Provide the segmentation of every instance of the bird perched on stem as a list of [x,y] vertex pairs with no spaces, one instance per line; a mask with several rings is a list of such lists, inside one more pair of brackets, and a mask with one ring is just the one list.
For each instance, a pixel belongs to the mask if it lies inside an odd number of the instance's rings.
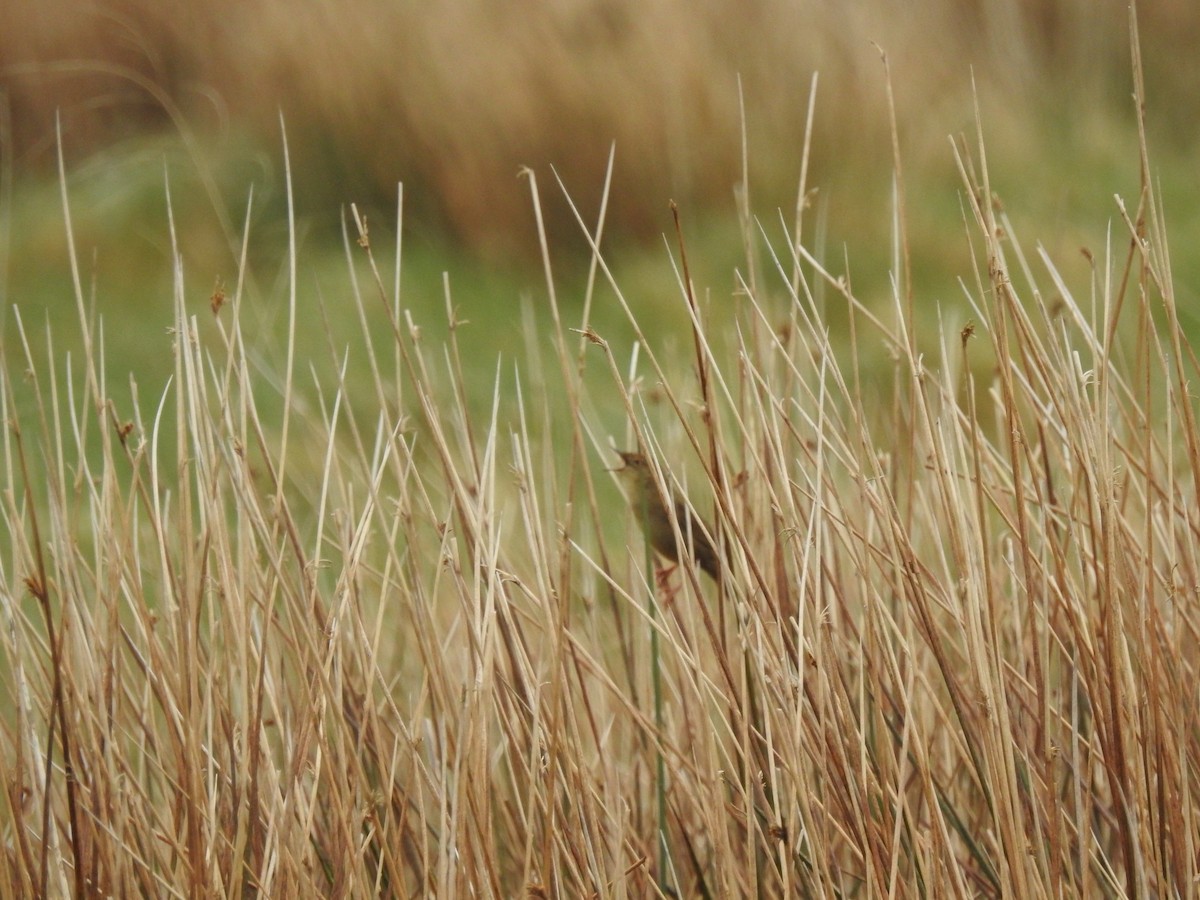
[[[659,554],[676,563],[680,562],[681,556],[674,527],[657,485],[649,463],[643,453],[618,451],[624,465],[615,471],[627,486],[630,501],[642,529],[651,545]],[[667,485],[680,535],[690,548],[690,555],[709,576],[716,580],[720,577],[720,560],[709,536],[712,532],[702,522],[698,516],[694,518],[689,506]]]

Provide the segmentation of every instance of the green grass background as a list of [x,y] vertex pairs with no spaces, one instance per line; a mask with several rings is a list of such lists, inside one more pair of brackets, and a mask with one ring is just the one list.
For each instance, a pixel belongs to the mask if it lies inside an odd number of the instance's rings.
[[[983,115],[994,188],[1026,241],[1042,242],[1076,289],[1093,275],[1080,247],[1100,255],[1119,193],[1134,207],[1139,180],[1125,6],[1052,0],[1014,4],[921,3],[909,14],[866,0],[830,11],[813,4],[770,3],[689,13],[665,4],[566,5],[498,23],[485,4],[460,4],[438,18],[362,0],[336,16],[322,6],[296,17],[282,4],[264,3],[244,22],[232,4],[54,7],[40,15],[13,9],[0,68],[6,114],[0,307],[6,341],[14,340],[14,305],[34,335],[55,321],[57,351],[77,350],[74,305],[56,160],[56,119],[62,132],[67,188],[85,292],[103,323],[111,375],[159,386],[168,374],[173,270],[168,215],[169,188],[188,307],[204,320],[216,285],[231,293],[249,196],[251,277],[243,302],[266,370],[282,370],[288,290],[287,199],[281,117],[287,122],[300,246],[296,288],[300,359],[326,368],[359,327],[343,310],[349,285],[341,228],[352,202],[367,215],[375,249],[395,246],[396,183],[405,182],[403,303],[431,337],[446,333],[446,272],[465,358],[485,398],[498,363],[529,357],[548,306],[524,164],[538,175],[563,315],[575,325],[583,303],[589,250],[552,175],[558,172],[586,217],[595,215],[609,149],[615,145],[615,175],[603,252],[655,341],[682,334],[687,315],[668,254],[679,254],[667,201],[679,200],[692,277],[717,322],[748,267],[736,219],[744,114],[751,207],[780,254],[793,221],[811,76],[819,71],[804,228],[832,271],[849,276],[857,294],[880,311],[892,305],[894,201],[886,52],[894,93],[914,294],[920,322],[969,317],[957,280],[970,272],[961,190],[949,139],[973,131],[976,101]],[[1174,269],[1186,311],[1200,281],[1200,221],[1193,213],[1197,66],[1186,49],[1200,22],[1188,3],[1159,2],[1140,8],[1156,178],[1174,240]],[[627,323],[601,286],[594,309],[595,328],[620,347],[632,341]]]

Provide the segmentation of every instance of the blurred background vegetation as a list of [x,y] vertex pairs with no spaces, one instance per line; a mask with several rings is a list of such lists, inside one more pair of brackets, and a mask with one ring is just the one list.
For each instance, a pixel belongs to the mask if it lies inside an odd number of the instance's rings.
[[[405,300],[420,321],[444,320],[443,271],[448,271],[468,350],[520,352],[519,311],[537,313],[545,298],[525,165],[539,177],[565,304],[578,303],[588,250],[550,173],[553,166],[587,218],[595,219],[611,146],[617,157],[605,245],[625,291],[644,308],[661,307],[664,333],[683,316],[661,235],[673,232],[667,200],[679,202],[697,289],[715,302],[730,297],[744,255],[733,192],[742,170],[740,91],[744,101],[752,208],[770,231],[794,219],[811,79],[819,73],[805,232],[870,303],[891,303],[893,170],[883,50],[892,74],[918,309],[961,301],[956,279],[970,273],[950,136],[974,132],[973,84],[979,98],[995,188],[1029,240],[1039,240],[1083,285],[1092,273],[1079,247],[1102,249],[1118,192],[1135,207],[1139,181],[1125,0],[848,0],[839,4],[815,0],[563,0],[518,6],[474,0],[444,2],[164,0],[2,0],[0,9],[0,140],[3,152],[0,281],[5,336],[12,337],[14,303],[26,322],[74,312],[56,168],[58,121],[86,293],[104,317],[110,368],[164,374],[173,277],[165,194],[169,185],[189,301],[201,313],[218,283],[232,290],[249,194],[254,191],[246,314],[259,324],[266,354],[284,352],[286,198],[280,120],[286,123],[299,223],[301,308],[315,319],[324,303],[335,347],[354,326],[336,314],[348,283],[340,231],[346,203],[366,211],[377,250],[392,244],[398,182],[405,185]],[[1200,8],[1191,0],[1146,0],[1138,9],[1148,87],[1150,140],[1173,240],[1181,300],[1193,299],[1199,276],[1195,154],[1200,108]],[[314,327],[300,350],[325,355],[327,336]],[[494,372],[495,352],[468,354]]]

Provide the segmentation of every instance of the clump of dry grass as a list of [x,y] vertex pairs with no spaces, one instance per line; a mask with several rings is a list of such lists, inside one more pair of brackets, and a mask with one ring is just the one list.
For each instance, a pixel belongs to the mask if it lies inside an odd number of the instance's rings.
[[[123,403],[107,380],[103,337],[78,290],[85,356],[39,370],[22,320],[2,351],[3,523],[11,539],[0,562],[4,785],[2,895],[500,896],[1163,895],[1197,884],[1197,728],[1200,436],[1187,386],[1197,367],[1178,320],[1162,218],[1143,155],[1143,193],[1120,214],[1085,297],[1070,289],[1050,258],[1029,259],[992,194],[981,140],[955,146],[977,267],[937,335],[915,335],[900,234],[893,310],[870,310],[808,250],[805,233],[761,229],[778,270],[746,273],[729,309],[696,304],[681,255],[680,297],[693,316],[693,367],[670,363],[647,335],[633,354],[561,315],[548,266],[552,353],[496,378],[489,416],[471,404],[453,329],[446,347],[427,347],[360,221],[346,254],[367,256],[374,281],[350,284],[352,316],[383,302],[394,328],[330,355],[368,354],[377,411],[356,415],[338,381],[307,390],[293,354],[267,390],[241,316],[241,287],[213,299],[218,337],[202,341],[178,270],[172,383]],[[708,514],[729,564],[719,585],[700,580],[692,566],[656,580],[609,475],[610,447],[639,442]],[[813,291],[819,281],[849,311],[849,350],[834,347]],[[895,361],[882,376],[857,362],[878,341]],[[310,324],[292,302],[289,337]],[[638,311],[610,284],[636,327]]]
[[[1006,132],[1013,156],[1038,139],[1047,118],[1089,126],[1109,120],[1126,96],[1123,6],[1099,11],[1091,0],[923,0],[920,16],[887,0],[768,0],[683,4],[668,0],[574,0],[534,5],[514,17],[481,0],[434,6],[373,0],[311,5],[300,16],[290,1],[44,0],[38,4],[10,4],[0,36],[0,87],[12,103],[11,132],[21,160],[52,159],[59,117],[75,153],[105,146],[115,138],[158,128],[178,133],[193,147],[210,147],[220,135],[252,133],[269,147],[281,109],[290,124],[307,196],[332,206],[347,197],[384,207],[397,180],[408,184],[410,206],[423,224],[438,223],[476,248],[512,255],[530,245],[528,207],[514,175],[520,166],[555,166],[583,203],[592,206],[611,143],[620,149],[608,217],[615,231],[655,239],[661,230],[661,197],[724,210],[740,155],[740,83],[755,147],[755,185],[778,205],[796,182],[795,149],[803,139],[806,86],[815,70],[822,76],[823,124],[812,151],[852,182],[886,170],[886,130],[876,44],[888,49],[905,88],[897,102],[906,119],[923,125],[904,130],[911,171],[941,156],[941,135],[963,129],[968,70],[992,103],[995,138]],[[1142,22],[1152,34],[1159,75],[1186,122],[1197,73],[1194,61],[1200,21],[1188,3],[1147,3]],[[1046,111],[1047,83],[1071,85],[1072,108]],[[197,169],[206,167],[204,152],[195,149]]]

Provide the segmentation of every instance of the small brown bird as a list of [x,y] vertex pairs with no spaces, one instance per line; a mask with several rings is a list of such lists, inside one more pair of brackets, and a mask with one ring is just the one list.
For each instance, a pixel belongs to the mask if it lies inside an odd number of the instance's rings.
[[[644,455],[636,452],[617,451],[623,460],[623,467],[615,470],[625,483],[629,492],[629,500],[634,509],[641,527],[652,547],[661,555],[678,564],[681,557],[669,514],[663,503],[650,466]],[[709,576],[718,581],[720,576],[720,559],[708,535],[713,534],[698,518],[694,519],[688,505],[671,491],[676,522],[683,540],[690,543],[691,556]]]

